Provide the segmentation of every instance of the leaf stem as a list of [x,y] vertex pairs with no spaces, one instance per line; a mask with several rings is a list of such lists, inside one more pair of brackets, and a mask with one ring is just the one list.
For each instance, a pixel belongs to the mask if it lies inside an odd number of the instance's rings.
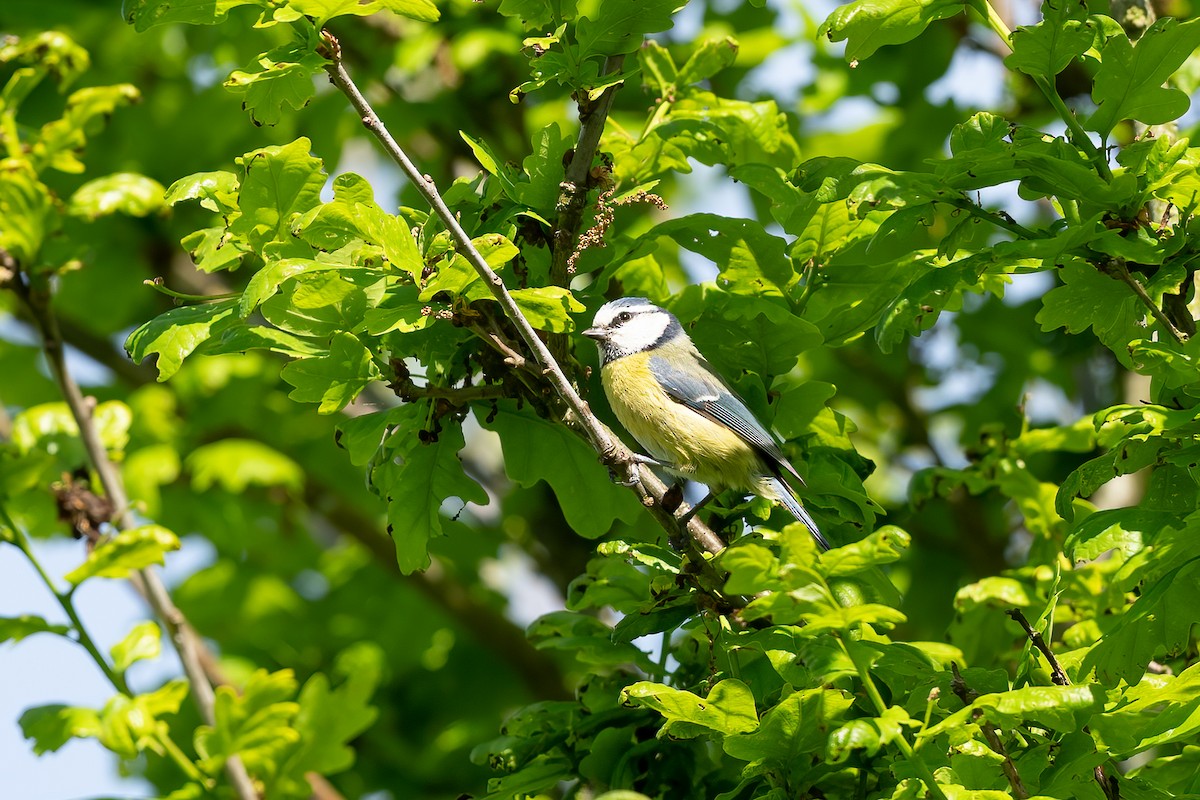
[[[835,631],[835,635],[843,651],[854,665],[861,682],[878,715],[882,716],[887,712],[888,708],[870,674],[869,667],[862,659],[859,649],[846,641],[845,631]],[[929,795],[938,800],[947,800],[931,769],[921,756],[915,752],[902,732],[894,741],[903,756],[915,770],[918,776],[926,785]]]
[[184,293],[171,289],[165,285],[164,279],[160,276],[153,279],[144,279],[143,284],[149,286],[163,294],[178,300],[200,303],[217,301],[240,297],[242,293],[238,292],[233,292],[215,295],[200,295]]
[[[569,425],[580,427],[604,463],[622,469],[629,483],[658,522],[668,533],[680,529],[675,516],[662,507],[662,499],[668,488],[648,470],[639,470],[632,452],[594,415],[568,379],[554,356],[522,313],[499,275],[488,265],[441,196],[432,178],[420,172],[380,119],[346,70],[337,39],[327,31],[322,31],[323,53],[329,60],[326,66],[331,82],[347,97],[362,123],[403,171],[449,231],[461,253],[481,277],[534,356],[541,374],[570,410],[563,420]],[[715,554],[724,550],[724,542],[709,528],[694,516],[688,521],[687,532],[708,553]]]
[[203,784],[211,788],[211,781],[201,772],[197,766],[182,750],[173,740],[166,731],[160,728],[156,732],[156,739],[163,749],[165,755],[178,765],[183,772],[192,780]]

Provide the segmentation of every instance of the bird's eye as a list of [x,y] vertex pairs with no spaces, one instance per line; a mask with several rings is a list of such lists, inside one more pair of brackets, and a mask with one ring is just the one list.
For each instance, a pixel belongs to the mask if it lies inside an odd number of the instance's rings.
[[628,312],[622,312],[616,317],[616,321],[619,323],[627,322],[632,319],[632,314]]

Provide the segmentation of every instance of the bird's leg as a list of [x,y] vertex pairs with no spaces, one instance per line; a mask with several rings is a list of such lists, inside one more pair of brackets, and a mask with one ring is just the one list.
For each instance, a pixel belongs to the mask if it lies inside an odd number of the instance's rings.
[[714,492],[710,491],[705,497],[683,514],[678,517],[679,525],[686,526],[693,516],[706,505],[716,497]]

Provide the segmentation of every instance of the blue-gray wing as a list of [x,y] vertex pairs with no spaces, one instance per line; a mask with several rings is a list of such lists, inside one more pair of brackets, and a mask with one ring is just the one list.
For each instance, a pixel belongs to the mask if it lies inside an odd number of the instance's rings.
[[[723,383],[703,360],[696,359],[697,369],[675,369],[669,360],[660,356],[652,356],[649,360],[649,368],[659,383],[671,398],[731,430],[763,455],[771,467],[784,470],[803,484],[803,480],[784,456],[776,438],[760,424],[743,402]],[[687,359],[695,358],[690,353],[680,357]]]

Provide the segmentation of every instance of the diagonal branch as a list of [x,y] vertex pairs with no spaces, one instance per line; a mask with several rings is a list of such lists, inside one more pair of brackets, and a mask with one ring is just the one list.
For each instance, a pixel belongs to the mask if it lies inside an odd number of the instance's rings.
[[[52,307],[50,289],[30,285],[19,275],[10,283],[30,311],[40,331],[43,349],[53,377],[79,429],[86,453],[114,510],[114,522],[122,531],[134,527],[123,482],[102,441],[92,415],[94,400],[86,399],[66,366],[64,340]],[[160,577],[154,569],[146,568],[131,574],[130,581],[147,601],[158,619],[163,623],[178,654],[202,719],[209,725],[214,725],[214,690],[204,669],[203,659],[206,647],[174,603]],[[235,755],[226,760],[225,770],[232,786],[241,800],[256,800],[259,796],[240,758]]]
[[[322,31],[323,53],[329,60],[326,68],[332,82],[349,100],[364,125],[377,139],[429,204],[450,233],[458,249],[481,277],[532,353],[542,374],[569,409],[563,421],[582,430],[605,464],[621,470],[652,515],[669,534],[679,530],[679,525],[673,513],[666,510],[661,503],[668,488],[648,470],[640,470],[632,452],[593,413],[575,389],[546,345],[522,313],[499,275],[488,265],[441,196],[432,178],[419,170],[392,136],[349,75],[342,61],[338,40],[327,31]],[[724,543],[713,531],[693,516],[688,523],[687,532],[708,553],[715,554],[724,550]]]

